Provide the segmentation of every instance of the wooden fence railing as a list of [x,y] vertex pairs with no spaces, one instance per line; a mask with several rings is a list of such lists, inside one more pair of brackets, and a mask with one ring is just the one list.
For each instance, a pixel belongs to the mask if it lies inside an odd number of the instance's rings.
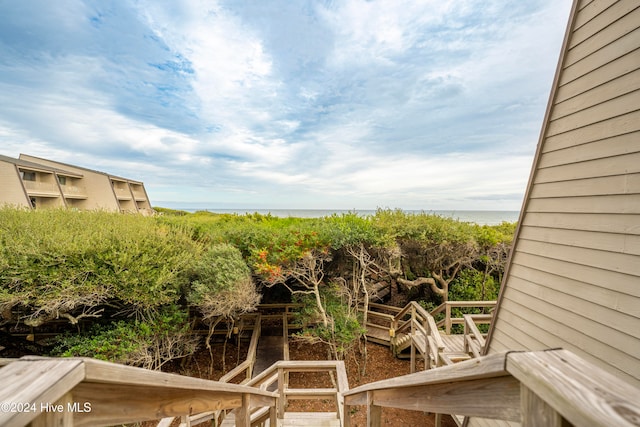
[[542,426],[640,426],[640,390],[570,352],[561,349],[530,352],[510,352],[486,356],[453,365],[407,375],[360,386],[345,393],[345,411],[349,412],[352,406],[367,405],[367,427],[381,427],[381,411],[383,407],[391,407],[437,413],[451,414],[519,422],[525,427]]
[[444,328],[445,334],[451,334],[452,326],[456,324],[464,324],[464,317],[452,317],[452,308],[492,308],[496,306],[496,301],[446,301],[434,309],[429,312],[435,318],[439,314],[444,312],[444,318],[436,322],[438,328]]
[[277,393],[246,386],[211,381],[110,363],[87,358],[52,358],[24,357],[6,364],[0,370],[0,405],[0,425],[7,427],[30,426],[104,426],[158,419],[165,417],[188,416],[195,413],[228,409],[235,409],[236,426],[250,427],[251,423],[250,412],[257,407],[266,407],[271,418],[275,423]]
[[[464,314],[460,317],[453,317],[454,308],[468,309],[475,308],[487,309],[495,307],[496,301],[447,301],[429,312],[413,300],[402,308],[373,303],[369,304],[370,309],[367,314],[368,321],[367,325],[368,337],[371,341],[390,345],[396,355],[410,345],[411,356],[411,372],[415,372],[416,356],[418,352],[425,362],[425,369],[452,364],[454,359],[460,359],[462,352],[475,357],[479,357],[484,346],[484,336],[477,327],[478,324],[489,324],[492,318],[492,314]],[[453,325],[464,325],[464,340],[459,342],[464,344],[457,345],[460,349],[447,348],[447,342],[454,343],[452,339],[444,340],[440,332],[443,328],[445,333],[444,339],[451,334]],[[440,320],[435,320],[438,315],[443,315]]]
[[396,347],[398,338],[401,334],[408,335],[412,341],[411,346],[411,372],[415,372],[416,366],[416,350],[420,353],[425,362],[425,370],[439,365],[440,353],[444,350],[445,346],[437,327],[434,318],[421,306],[415,302],[411,302],[394,317],[392,324],[394,332],[392,342],[392,346]]
[[[245,384],[251,379],[256,359],[257,348],[259,339],[261,335],[261,316],[259,313],[254,315],[252,333],[247,353],[246,359],[230,371],[222,376],[218,381],[223,383],[227,383],[231,382],[243,373],[245,378],[240,382],[241,386]],[[181,422],[180,427],[194,425],[207,421],[219,419],[224,409],[209,411],[181,416]],[[168,427],[172,424],[175,417],[164,417],[157,425],[157,427]]]
[[[345,419],[343,393],[349,390],[348,381],[344,361],[279,361],[255,377],[245,385],[255,387],[265,391],[273,385],[277,385],[278,395],[277,410],[278,418],[282,419],[289,400],[296,399],[311,400],[328,399],[335,400],[337,416],[341,421]],[[291,388],[289,381],[290,374],[297,372],[327,372],[335,386],[326,388]]]

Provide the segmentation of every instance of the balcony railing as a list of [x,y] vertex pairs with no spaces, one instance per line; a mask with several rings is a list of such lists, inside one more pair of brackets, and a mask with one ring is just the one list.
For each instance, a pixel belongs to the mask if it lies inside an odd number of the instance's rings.
[[131,192],[128,188],[118,187],[114,187],[114,191],[116,195],[119,200],[131,200],[132,198]]
[[25,187],[28,193],[34,193],[55,195],[59,195],[59,189],[55,184],[46,182],[38,181],[23,181]]
[[61,187],[64,195],[67,196],[86,197],[87,193],[85,188],[83,186],[71,185],[62,185]]

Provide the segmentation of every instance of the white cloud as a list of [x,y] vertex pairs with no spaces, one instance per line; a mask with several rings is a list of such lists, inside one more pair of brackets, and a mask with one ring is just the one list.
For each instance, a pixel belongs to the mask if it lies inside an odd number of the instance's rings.
[[[16,156],[19,151],[101,169],[145,181],[152,200],[200,201],[223,205],[344,208],[384,206],[414,208],[518,208],[523,193],[568,12],[568,2],[536,0],[508,4],[498,0],[439,1],[351,0],[329,3],[277,2],[245,5],[223,0],[142,1],[113,4],[79,2],[79,7],[57,7],[42,3],[45,13],[19,20],[30,13],[12,2],[0,3],[0,142],[3,154]],[[58,29],[45,18],[52,6],[63,25]]]

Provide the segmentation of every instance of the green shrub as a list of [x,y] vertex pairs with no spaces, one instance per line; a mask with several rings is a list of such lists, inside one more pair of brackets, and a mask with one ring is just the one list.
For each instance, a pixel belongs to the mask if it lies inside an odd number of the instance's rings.
[[232,245],[227,243],[211,245],[197,262],[195,266],[195,273],[188,299],[190,303],[198,308],[206,319],[216,316],[233,317],[254,310],[260,300],[260,296],[257,292],[251,277],[251,272],[238,249]]
[[172,360],[190,355],[196,350],[196,340],[190,333],[187,314],[176,306],[169,306],[159,310],[151,317],[145,320],[122,320],[103,325],[94,325],[87,333],[79,334],[66,334],[58,338],[59,343],[53,352],[54,355],[69,357],[88,357],[152,369],[159,369],[166,363]]
[[201,250],[201,246],[192,240],[189,232],[182,227],[170,227],[158,223],[152,218],[103,212],[77,212],[62,210],[18,210],[0,208],[0,290],[0,310],[6,317],[14,307],[28,323],[35,325],[63,316],[74,322],[80,317],[93,314],[105,303],[114,304],[126,311],[142,315],[179,299],[181,289],[187,282],[193,261]]

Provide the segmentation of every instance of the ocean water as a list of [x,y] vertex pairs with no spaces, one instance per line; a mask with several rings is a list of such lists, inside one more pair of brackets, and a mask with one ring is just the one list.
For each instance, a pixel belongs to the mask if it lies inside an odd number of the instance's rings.
[[[402,210],[407,213],[424,213],[453,218],[465,222],[471,222],[483,225],[495,225],[504,222],[514,222],[518,220],[519,215],[519,211],[500,211],[478,210],[428,210],[423,211],[417,210]],[[363,216],[373,215],[377,212],[374,210],[326,210],[304,209],[220,209],[210,208],[208,209],[180,209],[188,212],[203,211],[226,214],[236,214],[243,215],[249,213],[271,214],[273,216],[282,217],[317,218],[321,217],[353,212]]]

